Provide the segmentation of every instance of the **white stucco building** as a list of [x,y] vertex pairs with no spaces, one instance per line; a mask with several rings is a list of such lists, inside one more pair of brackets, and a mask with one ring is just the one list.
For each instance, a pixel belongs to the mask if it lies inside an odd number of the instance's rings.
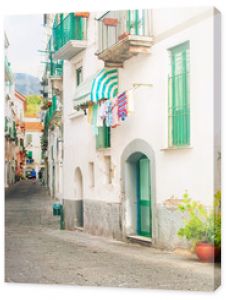
[[[60,15],[53,29],[55,39],[54,60],[64,60],[63,85],[63,122],[64,126],[63,171],[63,199],[66,228],[82,227],[86,232],[121,239],[132,238],[143,239],[159,247],[175,247],[182,244],[177,237],[176,232],[182,221],[174,205],[186,190],[192,198],[199,200],[207,206],[212,206],[214,192],[220,188],[220,164],[218,159],[220,151],[220,80],[219,76],[220,54],[220,13],[214,8],[199,8],[176,8],[113,12],[89,13]],[[97,101],[101,100],[102,91],[106,85],[105,95],[111,92],[99,74],[104,68],[103,75],[110,70],[117,70],[117,79],[118,89],[115,98],[125,91],[131,91],[134,101],[134,111],[116,128],[100,129],[97,138],[88,120],[88,115],[81,110],[77,111],[74,107],[85,105],[92,100],[94,83],[97,87]],[[65,33],[65,41],[59,40],[57,29],[69,20],[72,28],[77,28],[73,34]]]
[[44,23],[46,42],[46,56],[45,54],[46,65],[43,74],[42,82],[43,88],[43,104],[42,109],[44,130],[42,139],[43,139],[42,147],[43,155],[45,160],[44,179],[45,184],[48,186],[50,194],[53,198],[62,201],[63,197],[63,123],[62,119],[63,103],[62,91],[63,87],[63,60],[53,60],[53,43],[52,28],[54,19],[54,15],[49,15],[44,15]]
[[4,53],[5,57],[4,74],[4,93],[5,97],[4,101],[5,113],[5,164],[4,168],[5,178],[5,188],[6,188],[15,183],[16,167],[16,131],[15,114],[14,109],[15,99],[15,95],[14,78],[10,62],[8,61],[7,50],[10,45],[6,33],[4,39]]
[[39,117],[31,117],[25,116],[24,120],[25,122],[25,140],[26,156],[26,160],[25,171],[28,170],[35,169],[37,176],[40,169],[42,163],[41,148],[41,139],[43,127],[41,123],[41,121]]

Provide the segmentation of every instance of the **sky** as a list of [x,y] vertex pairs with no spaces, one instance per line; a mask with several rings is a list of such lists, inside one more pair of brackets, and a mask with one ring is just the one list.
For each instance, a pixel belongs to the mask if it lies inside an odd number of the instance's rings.
[[17,73],[21,72],[23,73],[27,73],[37,77],[41,78],[43,65],[41,62],[43,59],[41,53],[37,50],[43,50],[45,47],[44,30],[42,24],[43,20],[43,16],[41,15],[17,15],[5,16],[4,23],[4,30],[8,38],[10,44],[7,53],[8,59],[11,64],[13,73]]

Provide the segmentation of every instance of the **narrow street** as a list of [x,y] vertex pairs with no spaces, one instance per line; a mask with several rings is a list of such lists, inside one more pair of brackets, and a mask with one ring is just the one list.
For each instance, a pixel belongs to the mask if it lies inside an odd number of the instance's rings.
[[7,282],[58,284],[74,285],[151,288],[155,289],[198,290],[204,291],[212,290],[220,279],[220,269],[217,265],[215,269],[216,281],[214,285],[213,268],[211,264],[200,263],[192,256],[181,255],[133,244],[110,240],[100,237],[93,236],[77,231],[65,231],[59,229],[59,218],[52,216],[52,201],[48,195],[46,190],[37,183],[24,181],[17,184],[6,192],[6,211],[5,276]]

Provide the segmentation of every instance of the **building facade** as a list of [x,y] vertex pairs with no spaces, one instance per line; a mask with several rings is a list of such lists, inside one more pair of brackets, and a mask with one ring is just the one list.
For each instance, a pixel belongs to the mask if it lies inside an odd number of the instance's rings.
[[18,180],[25,177],[25,159],[26,155],[25,144],[25,131],[24,114],[26,107],[26,99],[24,95],[17,91],[15,91],[15,105],[14,103],[15,111],[15,118],[17,134],[16,161],[16,177]]
[[58,60],[53,58],[54,48],[54,41],[52,33],[52,28],[54,20],[54,15],[44,15],[44,24],[47,44],[45,57],[46,63],[44,70],[42,81],[43,88],[42,92],[43,96],[42,116],[44,131],[42,138],[42,145],[43,157],[45,161],[45,167],[43,171],[45,185],[47,185],[51,196],[61,201],[63,198],[63,122],[62,118],[63,108],[63,97],[62,93],[63,89],[63,60]]
[[8,61],[7,54],[7,50],[9,46],[9,42],[7,37],[5,33],[4,45],[5,47],[5,59],[4,72],[5,78],[4,82],[5,98],[5,152],[5,186],[6,188],[15,183],[16,175],[16,157],[17,137],[14,106],[15,102],[15,97],[14,78],[10,62]]
[[41,144],[41,138],[43,130],[43,127],[40,118],[37,116],[29,116],[25,114],[25,145],[26,155],[25,174],[33,169],[36,171],[36,175],[38,178],[38,173],[40,170],[42,166]]
[[[213,195],[220,187],[220,96],[218,92],[220,83],[218,75],[220,40],[218,32],[220,27],[220,14],[215,8],[172,8],[113,12],[60,14],[55,16],[52,30],[53,34],[53,60],[64,60],[62,96],[63,100],[63,193],[62,202],[64,206],[65,224],[66,228],[71,229],[78,227],[90,233],[120,239],[130,239],[145,240],[154,246],[172,248],[184,245],[177,237],[177,230],[183,223],[180,215],[176,208],[185,191],[193,198],[199,200],[209,207],[213,206]],[[117,107],[117,122],[113,124],[113,107]],[[106,115],[102,115],[102,104],[111,108]],[[52,147],[53,141],[47,147]]]

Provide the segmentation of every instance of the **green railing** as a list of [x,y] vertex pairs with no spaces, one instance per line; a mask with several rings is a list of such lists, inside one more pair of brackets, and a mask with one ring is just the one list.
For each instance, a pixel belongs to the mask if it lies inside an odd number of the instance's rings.
[[63,74],[63,61],[61,60],[56,60],[58,61],[53,60],[54,47],[53,46],[53,37],[52,35],[49,39],[47,47],[47,50],[49,54],[48,58],[47,67],[47,71],[49,72],[50,76],[61,77]]
[[52,99],[52,104],[47,111],[45,116],[44,125],[45,128],[48,128],[49,124],[52,119],[57,108],[57,96],[53,96]]
[[137,10],[133,10],[109,11],[103,15],[98,19],[98,52],[101,52],[106,49],[109,48],[128,35],[150,36],[150,28],[148,20],[149,20],[149,10],[144,10],[141,9]]
[[49,64],[48,62],[49,73],[50,71],[50,76],[57,77],[62,77],[63,73],[63,61],[55,62],[54,62],[50,60]]
[[53,28],[53,45],[54,51],[57,51],[67,43],[68,41],[73,40],[86,40],[86,36],[87,28],[86,24],[87,24],[84,18],[75,16],[74,13],[69,13],[60,23],[56,25],[56,22]]

